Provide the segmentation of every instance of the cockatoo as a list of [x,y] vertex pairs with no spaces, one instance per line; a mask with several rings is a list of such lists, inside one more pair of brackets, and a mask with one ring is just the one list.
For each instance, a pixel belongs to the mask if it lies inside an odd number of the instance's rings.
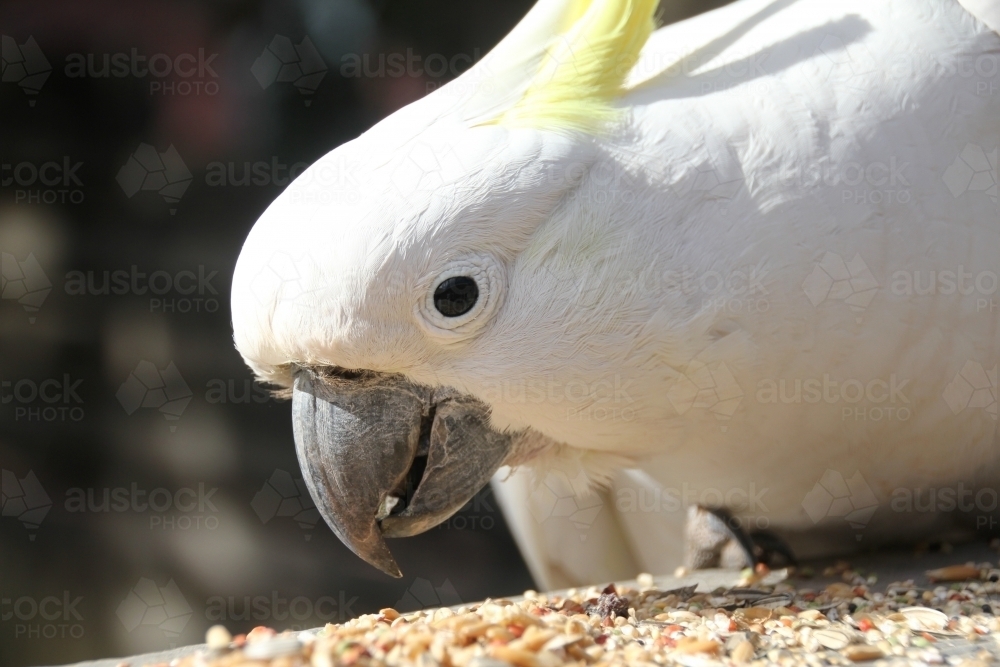
[[[327,154],[296,179],[263,214],[246,239],[233,276],[232,313],[236,347],[258,378],[290,390],[297,452],[307,485],[328,525],[358,556],[391,575],[401,574],[383,538],[413,535],[446,520],[495,476],[495,488],[516,539],[540,587],[583,584],[672,569],[693,553],[697,565],[725,558],[734,537],[765,528],[786,538],[800,556],[928,535],[955,506],[969,520],[998,515],[997,365],[1000,360],[1000,214],[997,207],[997,148],[1000,143],[1000,2],[996,0],[745,0],[655,31],[656,0],[539,0],[512,32],[470,70]],[[708,520],[687,534],[697,548],[684,551],[685,522],[709,509]]]

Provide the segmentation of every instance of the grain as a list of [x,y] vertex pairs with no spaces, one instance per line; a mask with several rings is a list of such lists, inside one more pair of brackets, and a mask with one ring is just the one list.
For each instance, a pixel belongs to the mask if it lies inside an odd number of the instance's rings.
[[[826,666],[870,662],[893,667],[915,664],[960,664],[944,650],[946,642],[963,641],[972,648],[969,665],[983,663],[1000,652],[1000,620],[994,614],[1000,598],[1000,580],[995,563],[960,565],[983,575],[926,587],[911,581],[890,583],[874,590],[873,582],[840,563],[830,571],[839,581],[809,588],[809,580],[768,584],[758,581],[749,588],[699,590],[695,587],[659,590],[653,577],[645,576],[633,583],[575,589],[557,593],[529,591],[520,600],[497,599],[455,607],[403,613],[391,608],[307,632],[280,632],[261,626],[233,639],[223,626],[212,627],[206,635],[207,648],[201,654],[178,660],[173,667],[535,667],[626,665],[764,664]],[[930,573],[957,578],[959,569],[941,568]]]

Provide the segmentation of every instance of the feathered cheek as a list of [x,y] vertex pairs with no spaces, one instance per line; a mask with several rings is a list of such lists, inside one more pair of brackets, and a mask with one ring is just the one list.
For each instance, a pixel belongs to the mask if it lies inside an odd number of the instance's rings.
[[505,290],[506,278],[506,268],[499,259],[490,254],[476,254],[464,256],[450,262],[436,274],[421,282],[424,287],[418,294],[414,309],[414,316],[418,325],[429,337],[442,343],[451,343],[468,339],[481,329],[500,305]]

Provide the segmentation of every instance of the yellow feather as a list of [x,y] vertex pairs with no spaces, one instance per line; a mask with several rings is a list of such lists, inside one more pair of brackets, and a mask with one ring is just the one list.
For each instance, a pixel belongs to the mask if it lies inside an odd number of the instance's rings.
[[487,124],[596,132],[618,115],[611,102],[621,93],[624,80],[636,61],[642,48],[655,27],[653,15],[659,0],[569,0],[565,10],[563,28],[548,44],[544,58],[521,99]]

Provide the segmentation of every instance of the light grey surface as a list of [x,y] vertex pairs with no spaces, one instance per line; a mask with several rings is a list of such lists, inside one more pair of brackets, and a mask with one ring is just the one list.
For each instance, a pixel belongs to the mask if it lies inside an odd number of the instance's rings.
[[145,654],[138,656],[105,659],[75,663],[73,667],[116,667],[123,663],[137,666],[162,662],[169,663],[171,660],[189,655],[204,647],[204,645],[192,645],[161,652]]
[[[870,589],[882,592],[892,582],[913,579],[917,585],[928,585],[925,570],[972,561],[997,563],[999,554],[983,541],[957,546],[949,553],[926,553],[917,555],[913,549],[885,550],[848,559],[854,569],[878,576],[878,581]],[[740,577],[736,570],[698,570],[680,578],[669,575],[656,577],[656,585],[663,590],[698,584],[698,590],[709,590],[736,585]],[[162,652],[124,658],[117,658],[77,663],[71,667],[116,667],[124,662],[134,667],[161,662],[169,663],[172,659],[189,655],[205,646],[195,645]],[[980,643],[974,645],[962,639],[939,641],[936,646],[946,658],[970,656],[988,646],[996,659],[1000,661],[1000,646]],[[837,579],[818,576],[813,580],[795,582],[802,587],[817,588]],[[833,561],[826,560],[807,564],[819,573]]]

